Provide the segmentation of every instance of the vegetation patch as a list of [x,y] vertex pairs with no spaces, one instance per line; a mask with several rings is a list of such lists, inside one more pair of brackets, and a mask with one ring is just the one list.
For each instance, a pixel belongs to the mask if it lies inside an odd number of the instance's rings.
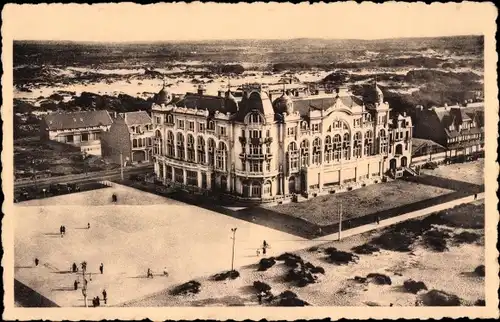
[[359,258],[358,256],[352,253],[342,251],[338,250],[334,247],[330,247],[325,249],[325,253],[327,254],[327,260],[332,263],[339,265],[348,264],[352,262],[356,262],[360,259]]
[[197,281],[193,280],[186,283],[176,286],[171,292],[171,294],[176,296],[181,295],[196,294],[200,292],[201,285],[202,284]]
[[239,277],[240,275],[239,271],[233,270],[232,271],[228,271],[221,273],[216,274],[211,278],[216,281],[221,281],[230,279],[233,280]]
[[439,290],[434,290],[434,289],[426,293],[421,296],[422,303],[426,306],[461,306],[462,300],[458,296]]
[[474,273],[478,276],[484,277],[485,275],[485,266],[483,265],[479,265],[479,266],[475,268]]
[[423,290],[428,290],[428,289],[424,282],[420,281],[415,281],[411,279],[409,279],[404,282],[403,286],[406,291],[411,293],[416,294],[420,291]]
[[367,275],[367,280],[375,284],[380,285],[392,285],[392,281],[390,277],[386,275],[378,273],[371,273]]
[[258,268],[257,270],[260,271],[265,271],[275,265],[276,263],[275,259],[272,257],[270,258],[264,258],[259,261]]
[[352,248],[352,251],[357,254],[363,254],[367,255],[375,253],[380,251],[380,248],[373,245],[366,243],[368,244],[363,244]]

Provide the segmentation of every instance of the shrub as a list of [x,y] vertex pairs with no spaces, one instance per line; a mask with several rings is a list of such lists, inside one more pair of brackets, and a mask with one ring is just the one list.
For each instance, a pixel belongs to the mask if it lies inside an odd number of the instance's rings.
[[192,294],[196,294],[200,292],[200,290],[201,284],[198,282],[193,280],[186,283],[176,286],[171,292],[172,295],[186,295],[190,293]]
[[258,271],[265,271],[275,265],[276,262],[274,258],[270,257],[272,258],[264,258],[260,260],[259,264]]
[[307,251],[311,252],[315,252],[319,251],[319,247],[317,246],[313,246],[307,249],[309,250]]
[[457,295],[447,293],[443,291],[437,290],[432,290],[422,295],[423,304],[427,306],[461,306],[461,300]]
[[289,271],[285,277],[285,281],[294,283],[299,287],[303,287],[309,284],[315,283],[315,276],[311,273],[309,269],[307,269],[304,267],[297,267],[289,270]]
[[348,252],[340,251],[333,247],[328,247],[330,248],[325,249],[325,253],[329,256],[327,257],[329,261],[338,265],[347,264],[350,262],[355,262],[356,260],[360,258],[358,256]]
[[423,282],[419,281],[418,282],[411,279],[405,281],[403,285],[406,291],[410,292],[411,293],[416,294],[421,290],[428,290],[427,286]]
[[289,306],[287,307],[294,306],[306,306],[310,305],[310,304],[298,298],[297,294],[291,291],[288,290],[283,292],[276,297],[277,302],[276,306]]
[[270,292],[271,288],[271,286],[264,282],[258,281],[254,281],[253,286],[257,293],[266,293]]
[[474,272],[476,275],[484,277],[485,275],[485,266],[483,265],[479,265],[479,266],[475,268]]
[[367,255],[371,254],[375,252],[379,252],[380,250],[380,248],[370,244],[364,244],[352,248],[352,251],[357,254],[367,254]]
[[473,304],[476,306],[485,306],[485,300],[483,299],[479,299]]
[[238,271],[234,270],[232,271],[228,271],[214,275],[212,279],[216,281],[221,281],[229,279],[235,279],[239,277],[240,275],[240,273]]
[[316,274],[325,274],[325,272],[324,268],[320,266],[316,266],[316,267],[311,268],[311,273]]
[[473,243],[479,240],[480,239],[480,235],[476,233],[464,231],[454,236],[454,240],[455,242],[460,244],[465,243]]
[[425,245],[435,251],[442,252],[448,250],[447,244],[447,240],[443,238],[439,237],[431,236],[426,236],[425,235],[424,240]]
[[395,231],[391,232],[389,231],[373,239],[372,243],[384,249],[389,250],[401,252],[407,252],[411,251],[410,247],[413,242],[413,238],[409,237],[404,233]]
[[392,281],[389,276],[383,274],[375,273],[371,273],[367,275],[367,279],[369,279],[376,284],[381,285],[391,285],[392,283]]

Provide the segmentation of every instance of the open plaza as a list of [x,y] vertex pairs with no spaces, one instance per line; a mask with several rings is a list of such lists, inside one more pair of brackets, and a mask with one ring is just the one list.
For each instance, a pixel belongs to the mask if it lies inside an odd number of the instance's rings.
[[[231,269],[232,255],[232,228],[236,228],[234,267],[238,270],[243,267],[251,267],[260,260],[256,253],[264,239],[271,245],[266,256],[276,256],[286,252],[301,251],[324,243],[329,239],[310,239],[267,227],[262,222],[240,219],[114,183],[113,187],[23,202],[15,205],[15,279],[60,306],[69,307],[84,306],[81,286],[75,291],[73,287],[75,280],[82,282],[82,274],[70,272],[72,264],[87,261],[92,280],[88,284],[88,301],[97,296],[105,289],[108,295],[107,305],[145,305],[159,302],[147,300],[156,294],[163,294],[173,287],[193,279],[198,279]],[[311,213],[326,214],[317,211],[322,203],[331,208],[341,200],[345,214],[361,213],[369,215],[370,211],[404,205],[405,195],[413,194],[411,200],[424,199],[451,192],[446,189],[397,180],[392,182],[370,186],[346,193],[321,197],[293,205]],[[482,167],[475,166],[477,162],[460,165],[475,169],[477,176],[482,178]],[[456,171],[464,171],[456,167],[445,168],[450,177],[457,178]],[[469,256],[469,252],[452,254],[450,260],[460,261],[461,256]],[[62,238],[59,232],[60,225],[66,226],[66,233]],[[113,193],[118,196],[118,203],[111,203]],[[146,278],[148,268],[153,272],[153,278]],[[103,275],[99,271],[99,266],[102,262],[104,267]],[[162,305],[180,305],[174,301],[169,304],[162,301]],[[35,268],[34,258],[41,260]],[[168,271],[169,277],[163,276],[163,271]],[[482,259],[474,257],[477,263]],[[293,216],[301,216],[299,211]],[[318,217],[317,221],[326,220]]]

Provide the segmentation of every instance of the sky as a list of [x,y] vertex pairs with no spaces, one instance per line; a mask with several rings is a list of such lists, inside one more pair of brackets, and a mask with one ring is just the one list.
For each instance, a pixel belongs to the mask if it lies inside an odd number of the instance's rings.
[[390,3],[380,4],[347,2],[345,3],[317,4],[311,5],[304,3],[297,5],[287,3],[223,4],[182,3],[147,5],[126,4],[72,5],[51,4],[39,5],[6,5],[2,13],[5,32],[10,32],[14,40],[59,40],[117,42],[187,40],[236,39],[286,39],[297,38],[372,39],[403,37],[424,37],[483,34],[486,24],[495,24],[496,8],[490,3],[435,3],[428,5],[421,3]]

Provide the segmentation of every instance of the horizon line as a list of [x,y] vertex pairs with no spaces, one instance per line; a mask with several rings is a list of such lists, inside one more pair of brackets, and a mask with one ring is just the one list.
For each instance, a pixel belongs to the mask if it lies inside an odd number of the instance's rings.
[[396,40],[413,39],[424,39],[447,38],[472,37],[484,37],[484,34],[458,34],[456,35],[430,36],[410,36],[396,37],[374,38],[370,39],[356,38],[310,37],[273,38],[227,38],[197,39],[186,39],[182,40],[176,39],[154,40],[128,40],[122,41],[116,40],[112,41],[108,40],[78,40],[62,39],[58,40],[54,39],[16,39],[12,42],[54,42],[85,43],[108,44],[127,44],[150,43],[163,43],[167,42],[176,43],[209,42],[240,41],[279,41],[302,40],[343,41],[364,41],[368,42],[373,41]]

